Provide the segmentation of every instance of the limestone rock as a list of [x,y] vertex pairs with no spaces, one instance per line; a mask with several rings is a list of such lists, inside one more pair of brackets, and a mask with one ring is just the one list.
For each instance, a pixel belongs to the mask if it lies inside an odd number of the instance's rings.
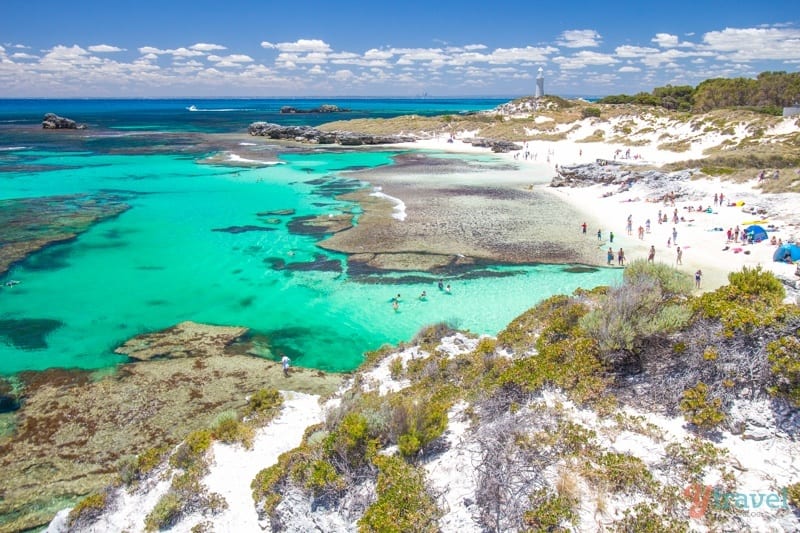
[[59,116],[53,113],[48,113],[43,117],[42,127],[45,129],[86,129],[86,125],[82,124],[79,124],[74,120]]
[[251,136],[262,136],[277,140],[288,140],[316,144],[336,144],[350,146],[371,145],[390,144],[415,141],[414,137],[397,135],[377,135],[338,131],[330,132],[324,132],[309,126],[284,126],[272,123],[262,122],[253,122],[248,129]]
[[213,326],[186,321],[159,332],[140,335],[128,341],[116,349],[115,353],[125,355],[138,360],[150,360],[156,358],[170,358],[205,357],[219,355],[225,355],[224,351],[226,347],[247,332],[249,328]]

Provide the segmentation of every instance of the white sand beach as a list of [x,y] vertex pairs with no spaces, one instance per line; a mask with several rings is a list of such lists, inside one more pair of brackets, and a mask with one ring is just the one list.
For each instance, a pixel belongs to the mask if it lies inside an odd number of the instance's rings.
[[[624,249],[626,261],[647,257],[651,245],[655,248],[655,260],[674,265],[692,275],[702,270],[701,290],[712,290],[726,283],[728,273],[760,265],[765,269],[790,278],[794,276],[795,265],[772,261],[776,246],[769,243],[772,237],[785,242],[800,240],[800,195],[794,193],[766,194],[757,189],[757,175],[745,184],[706,178],[681,181],[672,185],[677,194],[674,205],[657,200],[658,194],[639,182],[626,191],[618,193],[619,185],[553,188],[548,185],[558,165],[586,164],[602,159],[651,168],[677,161],[703,158],[703,151],[724,141],[719,134],[697,136],[686,125],[656,121],[657,130],[635,141],[641,145],[632,148],[615,142],[579,142],[594,131],[603,130],[606,138],[611,138],[619,122],[628,118],[605,121],[584,120],[561,141],[527,141],[519,151],[498,155],[518,164],[525,183],[555,195],[586,215],[584,220],[564,220],[564,232],[580,232],[583,221],[588,225],[586,238],[597,240],[599,262],[605,264],[607,249],[612,246],[616,267],[619,248]],[[475,147],[463,140],[474,136],[473,131],[457,133],[452,143],[444,135],[415,142],[414,148],[470,153],[488,153],[487,149]],[[756,221],[768,231],[770,239],[754,244],[727,241],[727,230],[738,227],[740,231]],[[689,151],[677,152],[660,149],[657,141],[664,136],[691,141]],[[772,129],[776,135],[799,129],[795,120],[785,119]],[[649,218],[651,227],[642,240],[638,238],[638,226],[645,227]],[[668,216],[668,223],[656,223],[659,211]],[[755,207],[766,210],[766,216],[747,212]],[[714,204],[714,195],[724,194],[723,204]],[[682,264],[677,264],[677,246],[682,250]],[[626,231],[628,216],[632,222],[632,235]],[[728,206],[729,202],[744,202],[743,206]],[[678,223],[671,222],[677,209]],[[602,239],[596,239],[598,230],[602,231]],[[677,234],[677,243],[673,239],[673,228]],[[738,130],[734,135],[745,135]],[[611,231],[615,238],[610,242]]]

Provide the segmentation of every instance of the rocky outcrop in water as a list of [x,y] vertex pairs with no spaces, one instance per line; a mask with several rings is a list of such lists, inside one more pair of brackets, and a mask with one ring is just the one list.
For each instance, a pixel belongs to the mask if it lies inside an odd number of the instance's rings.
[[71,119],[59,116],[53,113],[48,113],[43,117],[42,127],[45,129],[86,129],[86,124],[79,124],[75,121]]
[[301,109],[291,106],[285,106],[281,107],[280,112],[282,114],[301,114],[324,113],[331,113],[348,112],[351,110],[346,108],[341,108],[335,105],[329,104],[323,104],[318,107],[310,109]]
[[18,262],[52,244],[71,240],[97,222],[116,216],[129,208],[123,201],[123,196],[115,194],[95,194],[93,195],[66,195],[47,197],[0,200],[0,227],[2,231],[0,238],[0,276],[4,275],[13,263]]
[[288,140],[316,144],[337,144],[345,146],[375,145],[414,142],[414,138],[409,136],[395,135],[375,135],[340,131],[324,132],[308,126],[286,126],[264,122],[251,123],[248,129],[251,136],[262,136],[277,140]]
[[134,359],[142,361],[157,358],[205,357],[224,354],[225,348],[247,332],[248,328],[204,325],[189,321],[185,321],[163,331],[140,335],[131,339],[116,349],[115,353],[126,355]]

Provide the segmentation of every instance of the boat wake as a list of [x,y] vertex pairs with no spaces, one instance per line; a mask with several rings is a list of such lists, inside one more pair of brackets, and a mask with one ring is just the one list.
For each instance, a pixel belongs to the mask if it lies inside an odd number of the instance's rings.
[[220,108],[216,109],[210,108],[199,108],[194,105],[189,105],[191,106],[186,107],[186,110],[192,112],[234,112],[241,111],[239,112],[250,111],[255,111],[255,109],[245,108]]

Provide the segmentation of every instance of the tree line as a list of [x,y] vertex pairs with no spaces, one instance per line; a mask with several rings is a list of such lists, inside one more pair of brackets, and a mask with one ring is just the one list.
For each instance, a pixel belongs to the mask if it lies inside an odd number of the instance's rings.
[[800,73],[774,72],[761,72],[756,78],[716,78],[703,81],[696,88],[689,85],[657,87],[649,93],[643,92],[632,95],[621,94],[604,97],[597,103],[608,104],[618,104],[629,103],[662,107],[666,109],[700,113],[722,108],[746,108],[761,112],[780,115],[783,107],[800,103]]

